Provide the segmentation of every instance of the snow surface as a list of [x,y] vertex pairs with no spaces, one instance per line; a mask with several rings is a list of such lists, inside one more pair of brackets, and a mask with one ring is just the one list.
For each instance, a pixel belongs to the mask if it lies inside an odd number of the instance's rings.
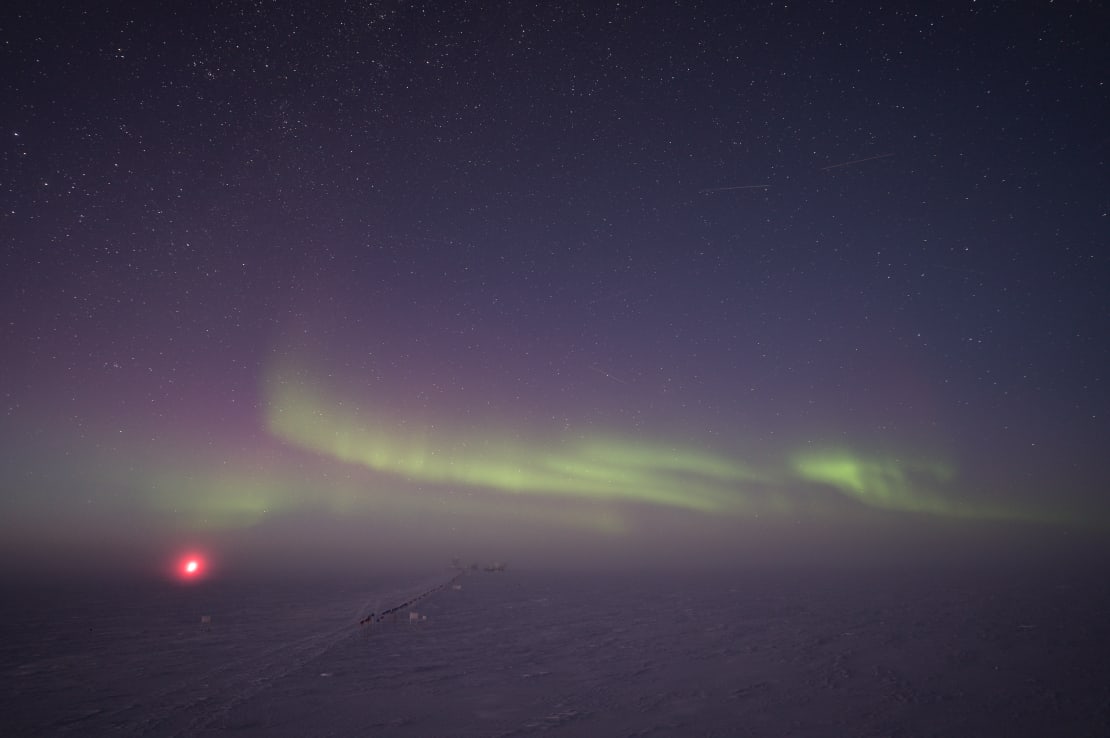
[[[933,576],[920,572],[875,574],[778,572],[684,576],[559,575],[512,571],[467,573],[451,588],[452,571],[421,579],[350,585],[228,585],[103,589],[81,593],[23,592],[3,604],[6,629],[0,659],[3,688],[0,735],[475,736],[557,735],[580,736],[1110,736],[1110,585],[1100,577]],[[394,618],[358,625],[365,618],[423,595]],[[410,609],[427,618],[410,622]]]

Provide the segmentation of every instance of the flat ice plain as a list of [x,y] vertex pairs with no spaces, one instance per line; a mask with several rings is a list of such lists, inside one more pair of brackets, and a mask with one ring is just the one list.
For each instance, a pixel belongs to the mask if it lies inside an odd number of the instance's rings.
[[410,623],[406,607],[395,621],[359,626],[359,620],[447,582],[456,573],[362,583],[153,585],[66,591],[9,588],[2,609],[6,631],[0,655],[0,734],[7,736],[827,736],[1107,736],[1110,727],[1110,580],[1095,574],[893,571],[884,573],[789,571],[702,575],[545,574],[511,569],[505,572],[472,572],[411,606],[427,619]]

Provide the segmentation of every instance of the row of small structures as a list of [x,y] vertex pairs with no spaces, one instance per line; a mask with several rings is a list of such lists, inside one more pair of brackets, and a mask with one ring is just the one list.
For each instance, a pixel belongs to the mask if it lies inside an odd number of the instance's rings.
[[[388,620],[395,621],[399,612],[413,605],[423,599],[450,586],[452,589],[459,590],[463,587],[456,582],[459,578],[480,569],[477,562],[465,568],[460,564],[459,558],[454,558],[452,564],[452,569],[457,571],[449,580],[426,591],[405,602],[384,610],[379,613],[373,612],[358,621],[360,626]],[[487,572],[503,572],[507,568],[503,562],[495,562],[481,567]],[[410,611],[408,621],[412,622],[425,621],[426,617],[414,611]]]
[[[455,589],[462,589],[455,581],[464,574],[460,571],[447,581],[420,594],[405,602],[384,610],[379,613],[372,612],[358,622],[360,626],[388,620],[396,620],[398,612],[411,607],[421,600],[450,586]],[[424,619],[414,611],[409,611],[409,621],[414,622]]]
[[505,571],[507,565],[502,562],[495,562],[480,567],[478,563],[471,563],[468,567],[463,565],[458,557],[452,558],[452,569],[459,570],[465,570],[476,571],[481,568],[488,572],[498,572]]

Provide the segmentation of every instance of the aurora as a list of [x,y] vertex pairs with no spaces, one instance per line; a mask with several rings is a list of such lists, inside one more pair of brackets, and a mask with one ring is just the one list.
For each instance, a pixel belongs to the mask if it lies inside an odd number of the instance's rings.
[[735,505],[742,486],[769,480],[763,472],[722,457],[693,450],[642,444],[611,435],[529,444],[516,440],[477,433],[436,429],[413,430],[369,416],[359,416],[343,411],[341,405],[321,392],[273,379],[267,385],[266,424],[270,432],[285,441],[344,462],[353,463],[409,480],[483,488],[510,494],[532,494],[641,502],[705,512],[723,511]]
[[[866,73],[833,30],[855,37],[860,24],[837,13],[819,24],[733,15],[679,3],[664,13],[490,12],[391,3],[389,17],[338,22],[322,11],[315,37],[299,15],[293,35],[277,33],[268,15],[237,15],[214,37],[207,15],[175,36],[156,14],[118,29],[110,13],[92,34],[84,17],[26,15],[12,53],[11,100],[21,100],[7,127],[12,176],[4,216],[6,242],[1,484],[10,561],[85,544],[76,561],[93,560],[98,546],[156,550],[167,539],[220,538],[230,550],[336,547],[335,530],[350,531],[349,551],[420,550],[445,538],[577,552],[586,539],[634,557],[665,537],[717,564],[708,540],[782,542],[799,552],[815,550],[819,536],[893,535],[896,529],[998,531],[1022,539],[1033,526],[1105,530],[1110,519],[1105,283],[1097,233],[1106,210],[1103,134],[1077,130],[1063,149],[1052,135],[1088,120],[1098,44],[1031,79],[1025,66],[993,70],[987,97],[967,58],[948,55],[904,69],[912,83],[890,86],[899,60],[921,60],[939,48],[931,45]],[[792,37],[776,57],[774,34],[813,28],[811,70]],[[923,69],[966,115],[916,93]],[[908,48],[931,36],[912,32],[891,47]]]
[[708,515],[827,514],[857,506],[883,511],[948,517],[1007,520],[1055,520],[1061,516],[1015,506],[1003,507],[960,500],[957,469],[946,461],[909,456],[878,456],[841,449],[796,451],[777,459],[743,460],[736,454],[644,440],[622,434],[570,434],[530,440],[491,433],[480,428],[454,428],[442,423],[414,426],[383,413],[351,410],[332,391],[310,383],[310,373],[275,370],[268,373],[264,386],[266,428],[286,443],[337,461],[366,468],[398,480],[475,489],[504,495],[567,498],[598,502],[644,504],[685,510]]

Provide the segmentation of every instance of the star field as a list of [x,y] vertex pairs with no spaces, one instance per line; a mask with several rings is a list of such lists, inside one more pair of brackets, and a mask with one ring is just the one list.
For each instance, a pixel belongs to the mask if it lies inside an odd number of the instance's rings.
[[1109,50],[1097,32],[1109,18],[1096,5],[961,3],[852,8],[829,4],[352,3],[261,3],[20,7],[3,10],[0,206],[2,528],[12,550],[47,559],[106,549],[171,556],[173,546],[217,546],[231,560],[247,551],[447,548],[561,552],[592,540],[634,556],[653,542],[696,553],[700,537],[775,537],[798,520],[830,531],[955,521],[1105,531],[1108,343]]

